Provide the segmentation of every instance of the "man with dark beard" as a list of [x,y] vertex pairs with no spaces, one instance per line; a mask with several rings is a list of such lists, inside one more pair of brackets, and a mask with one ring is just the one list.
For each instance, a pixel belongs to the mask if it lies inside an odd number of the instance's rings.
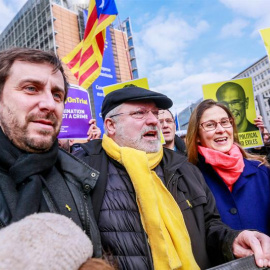
[[89,194],[97,179],[99,173],[58,148],[57,136],[61,125],[65,99],[67,95],[68,85],[61,62],[53,53],[24,48],[14,48],[0,52],[0,168],[0,227],[6,226],[36,212],[50,212],[62,214],[70,218],[86,232],[93,242],[95,256],[99,256],[100,239],[92,213],[91,199]]
[[197,167],[187,162],[186,157],[178,153],[162,147],[160,137],[159,109],[165,110],[172,106],[172,101],[165,95],[145,89],[133,86],[111,92],[104,99],[102,106],[102,112],[105,134],[102,140],[94,140],[82,145],[83,150],[75,154],[101,173],[92,193],[92,199],[94,211],[101,236],[103,250],[117,260],[120,269],[138,270],[203,269],[236,257],[243,257],[254,253],[257,262],[260,266],[270,264],[270,238],[258,232],[248,231],[234,231],[220,221],[220,217],[216,208],[214,198]]

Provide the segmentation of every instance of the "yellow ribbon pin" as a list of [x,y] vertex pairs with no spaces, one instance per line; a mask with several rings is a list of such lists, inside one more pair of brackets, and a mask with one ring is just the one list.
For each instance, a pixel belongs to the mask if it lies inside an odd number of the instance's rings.
[[69,212],[71,211],[71,207],[70,207],[66,204],[65,206]]

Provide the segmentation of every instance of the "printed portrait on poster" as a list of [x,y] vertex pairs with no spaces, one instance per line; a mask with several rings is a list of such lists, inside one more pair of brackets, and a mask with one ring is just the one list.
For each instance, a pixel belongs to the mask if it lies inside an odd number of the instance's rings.
[[239,79],[209,84],[202,86],[203,90],[203,95],[204,99],[213,99],[221,103],[227,107],[233,114],[235,123],[237,127],[239,135],[239,140],[241,144],[244,148],[250,148],[262,146],[263,144],[262,138],[259,130],[255,124],[254,126],[254,120],[256,117],[255,103],[253,89],[252,78],[242,78],[244,79]]

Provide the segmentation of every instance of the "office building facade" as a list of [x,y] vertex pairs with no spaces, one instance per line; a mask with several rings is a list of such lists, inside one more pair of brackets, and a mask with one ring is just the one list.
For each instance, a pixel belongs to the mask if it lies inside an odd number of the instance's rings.
[[264,114],[260,110],[257,99],[258,99],[258,95],[262,95],[263,105],[262,110],[264,110],[266,114],[265,114],[267,119],[264,119],[265,123],[267,120],[269,125],[270,123],[270,107],[268,101],[270,97],[270,67],[269,60],[267,56],[264,56],[253,64],[235,76],[233,79],[237,79],[250,77],[252,78],[255,101],[256,110],[257,114]]
[[[87,7],[87,1],[81,1],[59,0],[28,0],[0,35],[0,51],[12,47],[25,47],[41,49],[46,51],[51,50],[55,52],[61,58],[73,50],[83,37],[84,29],[83,13],[82,9]],[[130,57],[129,50],[127,31],[114,28],[111,25],[110,32],[112,40],[113,52],[117,78],[117,82],[127,81],[133,79],[132,60],[135,59]],[[77,80],[64,64],[65,71],[71,84],[78,84]],[[131,26],[129,31],[132,38]],[[131,25],[129,19],[127,24]]]
[[[270,125],[270,102],[269,104],[270,98],[270,65],[269,61],[268,56],[264,56],[253,64],[238,74],[231,79],[238,79],[250,77],[252,78],[254,95],[255,101],[255,106],[257,115],[264,114],[260,110],[257,99],[258,99],[258,95],[261,95],[263,103],[261,110],[265,111],[265,116],[264,120],[265,124]],[[180,129],[187,129],[190,115],[194,108],[202,99],[199,100],[199,101],[189,106],[183,110],[178,114],[178,118],[180,123]]]
[[119,28],[121,32],[125,32],[127,36],[128,42],[128,50],[130,61],[132,73],[133,78],[135,79],[139,78],[138,70],[137,65],[135,50],[133,37],[132,32],[131,21],[129,17],[119,24],[121,25],[117,27]]
[[195,108],[203,99],[201,97],[199,100],[194,103],[193,103],[185,108],[185,109],[178,113],[178,121],[180,130],[187,130],[188,128],[189,121],[191,114]]

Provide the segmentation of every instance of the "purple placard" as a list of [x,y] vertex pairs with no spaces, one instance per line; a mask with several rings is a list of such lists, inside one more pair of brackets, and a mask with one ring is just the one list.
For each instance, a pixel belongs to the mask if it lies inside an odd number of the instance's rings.
[[58,136],[59,139],[87,139],[87,132],[89,128],[89,122],[91,118],[92,120],[90,105],[90,101],[88,92],[84,89],[72,85],[69,89],[67,98],[65,104],[65,108],[63,113],[63,117],[62,124],[60,132]]

